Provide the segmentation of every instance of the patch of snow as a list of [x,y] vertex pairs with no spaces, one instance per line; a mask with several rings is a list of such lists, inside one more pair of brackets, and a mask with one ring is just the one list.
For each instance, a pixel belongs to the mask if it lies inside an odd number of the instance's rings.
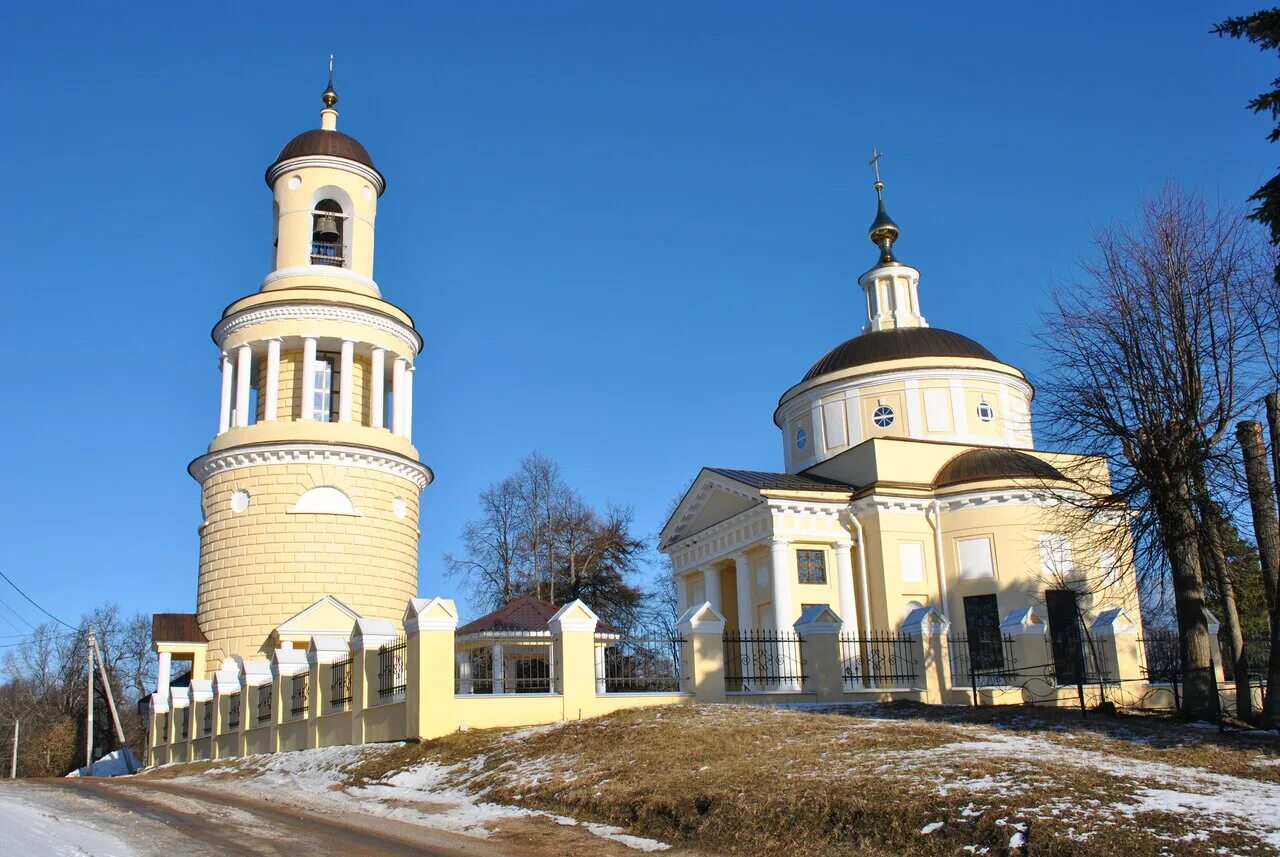
[[929,823],[922,827],[920,831],[921,834],[928,835],[936,831],[944,826],[944,822],[939,821]]
[[603,824],[588,822],[582,825],[594,835],[626,846],[640,851],[651,852],[661,851],[669,849],[671,845],[655,840],[626,834],[621,828]]
[[21,854],[28,857],[134,857],[137,853],[114,836],[85,824],[56,816],[41,807],[29,805],[0,789],[0,841],[4,842],[6,854]]
[[[92,770],[88,772],[88,776],[110,777],[134,774],[144,767],[130,748],[125,747],[107,754],[92,763]],[[84,767],[65,775],[69,777],[80,777],[86,775]]]
[[1026,836],[1022,831],[1016,831],[1010,838],[1008,844],[1010,848],[1021,848],[1025,846],[1027,841]]

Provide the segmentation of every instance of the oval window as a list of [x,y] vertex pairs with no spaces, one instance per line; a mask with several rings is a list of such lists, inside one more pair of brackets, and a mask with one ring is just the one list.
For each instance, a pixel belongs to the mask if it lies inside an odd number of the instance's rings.
[[803,428],[799,428],[796,433],[796,437],[795,442],[798,449],[805,449],[807,445],[808,439],[807,431]]
[[988,403],[982,400],[976,408],[978,418],[984,422],[991,422],[994,418],[994,408]]

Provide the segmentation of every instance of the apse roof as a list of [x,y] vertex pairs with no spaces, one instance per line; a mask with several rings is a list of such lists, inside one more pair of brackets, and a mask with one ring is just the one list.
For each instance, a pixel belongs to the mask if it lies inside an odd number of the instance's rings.
[[267,169],[267,175],[270,175],[275,166],[285,161],[304,156],[324,156],[341,158],[361,164],[377,172],[376,168],[369,153],[363,145],[353,137],[339,131],[320,128],[307,130],[297,135],[284,146],[275,160]]
[[963,483],[999,479],[1016,479],[1065,481],[1066,477],[1048,462],[1027,453],[1012,449],[995,447],[984,447],[970,450],[953,457],[942,467],[934,481],[935,489]]
[[711,471],[743,484],[762,490],[850,491],[855,487],[845,483],[819,476],[808,476],[784,473],[714,468],[707,468]]

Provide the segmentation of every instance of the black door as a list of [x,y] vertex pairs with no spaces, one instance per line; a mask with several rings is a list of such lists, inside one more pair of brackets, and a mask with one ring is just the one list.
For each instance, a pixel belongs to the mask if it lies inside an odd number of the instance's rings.
[[975,673],[976,684],[997,685],[1006,683],[1004,676],[1005,664],[997,598],[995,594],[964,597],[963,601],[970,666]]
[[1070,590],[1047,590],[1045,594],[1055,676],[1057,684],[1074,684],[1084,680],[1082,635],[1077,593]]

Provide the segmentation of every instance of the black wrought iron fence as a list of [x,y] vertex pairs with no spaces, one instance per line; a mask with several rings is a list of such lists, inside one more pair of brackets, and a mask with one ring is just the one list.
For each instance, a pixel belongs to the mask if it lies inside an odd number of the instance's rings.
[[974,635],[948,636],[948,650],[952,684],[957,687],[978,687],[1011,686],[1017,684],[1017,663],[1014,654],[1014,638],[994,632]]
[[618,638],[597,641],[597,692],[609,693],[678,692],[683,689],[682,637],[666,638]]
[[349,707],[352,700],[352,658],[348,657],[343,660],[335,662],[330,666],[330,710],[344,710]]
[[1097,684],[1110,680],[1100,646],[1085,633],[1075,634],[1070,633],[1056,634],[1052,633],[1045,638],[1047,660],[1052,666],[1053,679],[1060,686],[1079,684]]
[[189,707],[185,707],[181,709],[182,714],[180,719],[181,727],[179,740],[184,741],[188,739],[189,735],[190,711]]
[[1182,682],[1182,673],[1180,643],[1177,633],[1171,630],[1159,629],[1148,629],[1145,636],[1139,640],[1143,654],[1143,662],[1142,669],[1144,677],[1149,683],[1170,684],[1176,685]]
[[211,700],[203,703],[202,710],[202,735],[207,736],[212,734],[213,728],[213,718],[214,708],[217,704],[217,698],[215,697]]
[[555,693],[558,686],[553,641],[546,634],[528,634],[460,640],[455,661],[455,694]]
[[803,641],[796,633],[771,629],[730,631],[724,635],[726,691],[733,692],[767,691],[772,690],[799,691],[803,688],[804,672]]
[[257,689],[257,723],[260,724],[270,721],[272,716],[272,684],[261,685]]
[[392,701],[404,698],[407,685],[406,673],[407,639],[402,636],[391,643],[379,648],[378,692],[380,701]]
[[307,672],[292,677],[291,706],[291,716],[297,717],[306,715],[308,710],[309,684]]
[[[1244,650],[1248,676],[1256,683],[1263,683],[1267,677],[1271,648],[1271,639],[1265,635],[1244,638]],[[1227,682],[1235,682],[1235,667],[1229,654],[1231,648],[1224,631],[1219,638],[1222,655],[1224,677]]]
[[236,693],[228,696],[228,718],[227,723],[228,731],[234,731],[239,729],[241,724],[241,693]]
[[915,654],[915,639],[909,635],[873,632],[867,635],[840,634],[839,640],[844,690],[871,688],[879,689],[913,687],[920,683],[919,670]]

